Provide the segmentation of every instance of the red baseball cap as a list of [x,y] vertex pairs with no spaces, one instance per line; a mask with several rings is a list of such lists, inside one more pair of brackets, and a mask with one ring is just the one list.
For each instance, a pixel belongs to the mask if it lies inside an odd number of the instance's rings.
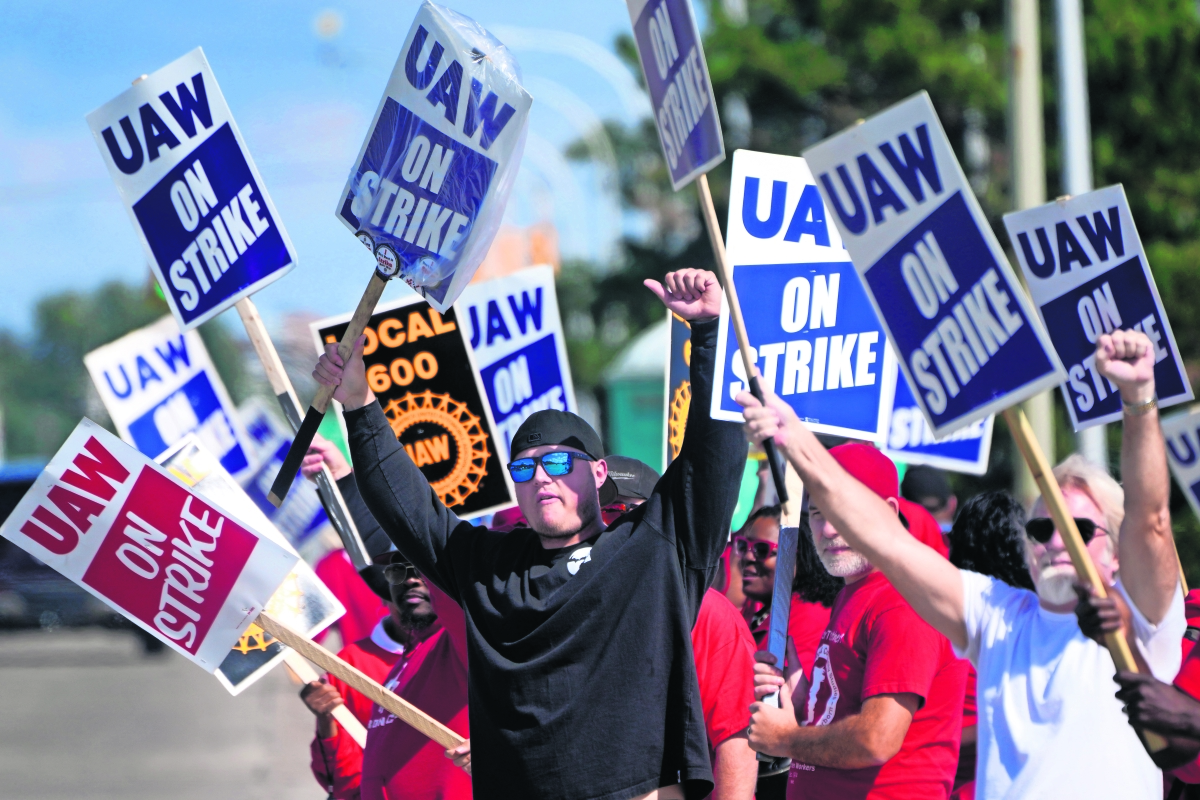
[[832,448],[829,452],[834,458],[848,473],[884,499],[899,498],[899,483],[897,470],[893,462],[879,450],[867,444],[852,442]]

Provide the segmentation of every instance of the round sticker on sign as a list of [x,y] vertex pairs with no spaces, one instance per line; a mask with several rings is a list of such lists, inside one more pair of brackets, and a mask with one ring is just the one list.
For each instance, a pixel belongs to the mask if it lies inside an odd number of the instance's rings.
[[591,557],[590,555],[592,548],[591,546],[585,546],[573,552],[569,558],[567,564],[568,571],[572,576],[578,573],[582,565],[590,561]]
[[354,235],[370,250],[374,251],[374,241],[370,234],[365,231],[361,230]]
[[400,264],[398,255],[393,247],[387,244],[382,244],[374,250],[377,261],[377,271],[382,278],[389,279],[395,276],[399,273],[399,268]]

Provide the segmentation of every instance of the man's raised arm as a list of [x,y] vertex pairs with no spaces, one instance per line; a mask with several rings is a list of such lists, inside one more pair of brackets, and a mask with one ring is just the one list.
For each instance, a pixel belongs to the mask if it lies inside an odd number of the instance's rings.
[[[663,503],[664,525],[673,527],[684,568],[704,571],[714,568],[724,547],[741,480],[747,448],[736,423],[712,420],[710,415],[722,291],[715,275],[710,271],[687,269],[668,273],[662,283],[648,279],[645,284],[669,310],[691,323],[690,377],[692,394],[684,442],[679,455],[667,470],[659,485]],[[694,599],[697,610],[710,573],[696,583],[699,592]]]
[[735,398],[744,407],[746,437],[758,442],[771,436],[802,479],[812,501],[838,532],[875,567],[880,570],[923,619],[944,635],[961,651],[967,647],[962,581],[959,570],[933,550],[919,542],[905,531],[896,514],[884,500],[846,472],[802,423],[791,408],[772,393],[766,392],[765,408],[747,391]]
[[1100,337],[1097,343],[1096,364],[1098,371],[1118,386],[1124,409],[1121,460],[1125,515],[1121,528],[1118,547],[1119,571],[1124,588],[1147,620],[1155,624],[1162,621],[1168,610],[1178,581],[1178,571],[1169,511],[1170,480],[1167,467],[1164,442],[1154,398],[1154,347],[1148,337],[1140,332],[1119,330]]
[[360,337],[348,362],[343,363],[334,344],[327,345],[313,373],[314,378],[324,385],[337,386],[333,397],[344,405],[349,444],[354,464],[353,474],[363,499],[374,518],[397,547],[423,574],[454,599],[460,599],[446,552],[452,532],[461,527],[470,527],[444,506],[423,475],[400,445],[367,383],[362,355],[365,337]]

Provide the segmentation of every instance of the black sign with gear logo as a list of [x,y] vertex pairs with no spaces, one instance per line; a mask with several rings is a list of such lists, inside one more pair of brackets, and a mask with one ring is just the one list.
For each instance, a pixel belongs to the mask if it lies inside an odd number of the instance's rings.
[[[375,312],[365,329],[366,341],[364,353],[368,381],[401,444],[443,503],[466,519],[516,504],[504,465],[499,458],[495,432],[469,346],[453,309],[442,315],[417,297]],[[338,341],[347,327],[348,317],[314,323],[313,327],[321,344]]]
[[690,339],[691,331],[689,322],[668,311],[670,339],[670,358],[667,374],[665,424],[665,464],[669,465],[679,454],[684,439],[687,418],[691,401],[690,367],[691,343]]

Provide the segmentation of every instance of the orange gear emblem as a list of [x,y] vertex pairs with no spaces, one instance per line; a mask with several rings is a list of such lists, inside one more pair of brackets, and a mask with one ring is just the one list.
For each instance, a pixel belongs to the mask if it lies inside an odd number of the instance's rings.
[[685,380],[676,388],[671,399],[668,426],[668,440],[672,459],[677,458],[680,452],[684,438],[686,426],[686,422],[692,396],[690,382]]
[[429,390],[417,394],[409,393],[398,399],[391,400],[383,410],[398,440],[414,425],[429,424],[439,427],[447,433],[455,446],[455,457],[449,471],[441,478],[429,482],[446,507],[453,507],[462,503],[477,490],[486,473],[489,454],[487,444],[488,434],[484,431],[480,418],[472,413],[465,403],[456,400],[446,394],[436,394]]
[[240,637],[232,649],[245,655],[255,651],[265,651],[276,641],[271,635],[267,633],[256,623],[252,623]]

